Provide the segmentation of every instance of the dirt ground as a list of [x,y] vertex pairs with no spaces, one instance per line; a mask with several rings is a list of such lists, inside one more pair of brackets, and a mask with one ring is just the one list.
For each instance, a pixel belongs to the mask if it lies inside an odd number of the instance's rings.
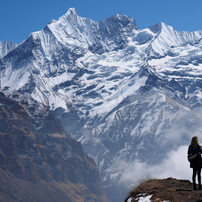
[[169,202],[167,201],[174,202],[197,202],[201,201],[202,202],[202,190],[193,191],[191,182],[187,180],[180,180],[172,178],[169,178],[165,179],[153,179],[146,181],[142,183],[131,191],[125,201],[126,202],[127,202],[127,199],[131,198],[131,202],[135,202],[139,201],[140,197],[145,197],[151,195],[153,196],[150,199],[151,201],[156,202]]

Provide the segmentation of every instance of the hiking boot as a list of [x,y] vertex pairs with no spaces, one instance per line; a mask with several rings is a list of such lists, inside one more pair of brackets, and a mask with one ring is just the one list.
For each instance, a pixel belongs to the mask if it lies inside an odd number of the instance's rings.
[[194,185],[193,190],[196,191],[197,189],[196,185],[195,187]]

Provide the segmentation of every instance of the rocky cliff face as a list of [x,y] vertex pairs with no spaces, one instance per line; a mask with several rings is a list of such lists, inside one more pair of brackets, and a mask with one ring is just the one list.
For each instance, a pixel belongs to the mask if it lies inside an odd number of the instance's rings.
[[20,98],[20,103],[8,98],[2,93],[0,93],[0,158],[1,180],[1,194],[2,200],[7,201],[18,200],[25,201],[29,200],[34,201],[55,201],[56,199],[60,201],[77,201],[81,200],[98,201],[105,201],[105,197],[102,194],[102,190],[100,187],[98,171],[93,160],[83,152],[81,145],[64,132],[59,121],[51,111],[46,107],[31,100],[24,100],[18,92],[12,95],[16,100]]

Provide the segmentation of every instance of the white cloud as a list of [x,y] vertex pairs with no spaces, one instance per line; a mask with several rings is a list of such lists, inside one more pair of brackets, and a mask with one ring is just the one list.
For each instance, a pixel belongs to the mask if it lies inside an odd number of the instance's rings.
[[125,168],[121,177],[120,182],[125,184],[128,185],[130,184],[134,186],[135,185],[139,184],[141,181],[152,178],[164,178],[171,177],[179,179],[186,179],[191,180],[192,170],[189,165],[189,163],[187,159],[187,154],[188,146],[180,146],[176,151],[172,151],[168,153],[167,157],[158,165],[149,165],[145,163],[137,161],[131,162],[133,163],[120,162],[121,168]]

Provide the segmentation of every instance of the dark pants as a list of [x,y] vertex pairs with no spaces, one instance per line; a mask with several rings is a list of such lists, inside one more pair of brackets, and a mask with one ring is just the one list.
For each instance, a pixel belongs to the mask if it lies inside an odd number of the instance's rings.
[[199,169],[193,168],[193,173],[192,178],[194,187],[196,187],[196,175],[198,175],[198,181],[200,190],[201,188],[201,168]]

